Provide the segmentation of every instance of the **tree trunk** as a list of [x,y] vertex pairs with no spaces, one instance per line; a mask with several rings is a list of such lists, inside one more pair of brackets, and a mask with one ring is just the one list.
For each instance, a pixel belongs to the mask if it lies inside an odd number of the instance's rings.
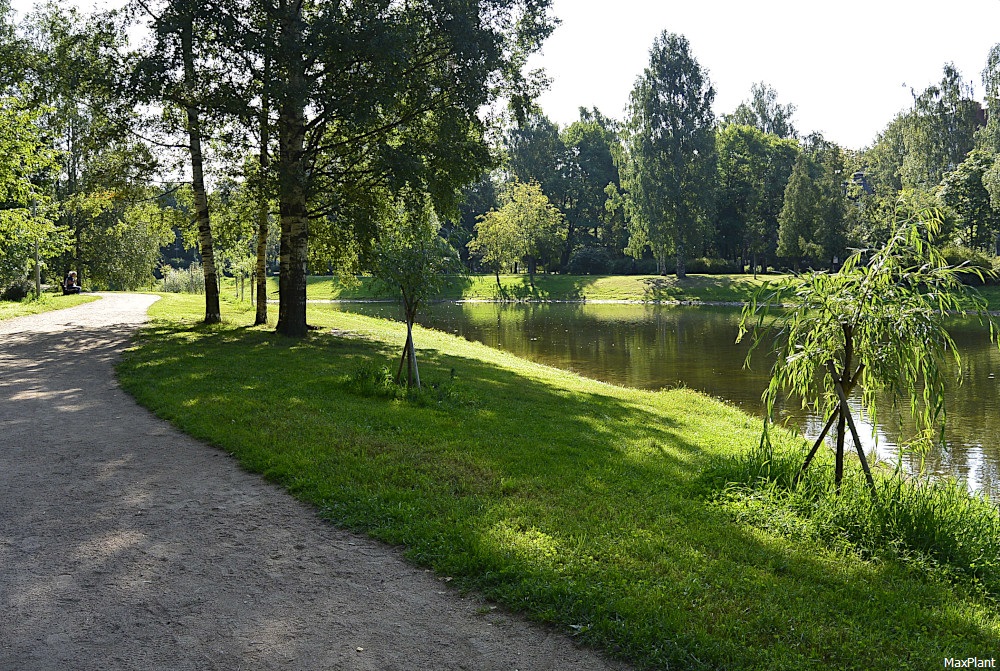
[[678,245],[675,258],[676,265],[675,272],[677,279],[686,279],[686,266],[685,251],[682,245]]
[[280,19],[279,40],[286,64],[285,82],[286,88],[280,102],[278,123],[279,141],[278,171],[279,177],[279,201],[281,232],[278,333],[291,337],[303,337],[307,333],[306,310],[306,273],[308,256],[307,163],[305,148],[306,121],[305,112],[307,94],[305,66],[301,52],[302,27],[301,4],[294,3],[285,8]]
[[271,59],[267,55],[265,59],[263,79],[264,83],[260,121],[259,187],[257,216],[256,283],[257,296],[256,303],[255,326],[266,325],[267,321],[266,253],[269,228],[269,208],[267,182],[270,155],[269,151],[270,131],[268,88],[271,69]]
[[407,318],[407,333],[408,361],[407,365],[408,373],[408,387],[415,387],[420,390],[421,385],[418,366],[415,352],[415,348],[412,335],[413,319]]
[[192,169],[192,187],[194,199],[196,221],[199,235],[199,244],[205,280],[206,309],[204,322],[209,324],[221,322],[219,286],[214,256],[214,249],[210,221],[210,214],[203,172],[202,135],[199,112],[191,100],[196,85],[193,52],[193,20],[188,16],[181,32],[182,57],[184,62],[185,86],[187,99],[185,102]]

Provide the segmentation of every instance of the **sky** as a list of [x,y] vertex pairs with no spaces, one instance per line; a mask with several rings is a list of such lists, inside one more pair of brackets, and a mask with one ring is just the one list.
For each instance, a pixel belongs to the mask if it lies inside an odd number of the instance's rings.
[[[869,145],[897,114],[912,103],[911,88],[918,92],[940,80],[945,62],[953,62],[982,98],[981,73],[991,46],[1000,42],[1000,0],[883,0],[824,2],[790,0],[553,0],[553,13],[563,21],[528,66],[544,68],[553,84],[537,101],[549,118],[565,126],[578,118],[578,107],[598,107],[605,115],[621,119],[637,76],[645,67],[654,38],[665,30],[686,36],[696,59],[708,72],[716,91],[715,114],[727,114],[748,97],[753,82],[765,82],[777,91],[779,103],[796,105],[794,124],[801,134],[817,131],[845,147],[859,149]],[[21,12],[31,7],[31,0],[13,0],[12,5]],[[122,5],[123,0],[96,0],[98,7]],[[79,6],[87,11],[95,5],[94,0],[80,0]]]
[[664,30],[685,35],[699,64],[708,71],[716,91],[715,114],[728,113],[749,96],[752,83],[764,81],[778,92],[778,102],[797,106],[793,122],[801,134],[819,130],[825,137],[853,150],[870,145],[896,114],[912,104],[911,88],[918,92],[941,79],[944,63],[953,62],[966,80],[974,84],[977,98],[982,98],[981,73],[991,46],[1000,42],[1000,0],[897,1],[887,0],[816,2],[797,0],[613,0],[553,0],[554,14],[563,21],[529,65],[545,68],[553,84],[537,101],[549,118],[565,126],[578,118],[578,107],[598,107],[604,114],[621,120],[636,78],[647,64],[653,40]]

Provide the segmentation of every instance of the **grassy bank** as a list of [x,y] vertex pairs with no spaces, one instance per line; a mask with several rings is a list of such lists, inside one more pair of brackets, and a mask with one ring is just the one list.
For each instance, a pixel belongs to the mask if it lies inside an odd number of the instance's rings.
[[75,306],[97,300],[97,296],[82,294],[64,296],[60,295],[43,293],[39,299],[30,298],[20,301],[0,301],[0,320],[46,312]]
[[939,669],[944,658],[991,657],[1000,651],[1000,620],[995,604],[932,569],[881,557],[872,559],[808,536],[792,541],[780,530],[761,527],[706,496],[705,467],[756,446],[760,424],[737,410],[689,390],[646,392],[601,384],[448,335],[418,328],[415,334],[429,391],[409,399],[382,383],[386,367],[393,369],[405,335],[399,324],[324,310],[311,311],[310,322],[323,328],[301,342],[283,339],[269,331],[232,324],[201,326],[202,296],[168,296],[151,308],[155,320],[118,368],[123,385],[146,405],[187,432],[230,451],[247,468],[265,475],[317,507],[328,520],[401,546],[410,559],[535,619],[552,623],[577,639],[648,668],[717,669]]
[[[594,276],[536,275],[533,288],[527,275],[500,275],[502,291],[493,275],[470,275],[451,278],[437,297],[441,300],[538,300],[585,301],[608,300],[637,301],[688,301],[741,302],[747,300],[764,276],[756,280],[750,275],[689,275],[687,279],[679,281],[673,276]],[[308,278],[307,297],[312,300],[356,300],[396,298],[375,288],[370,278],[362,278],[358,286],[346,287],[332,277],[312,276]],[[269,294],[277,296],[277,278],[269,278]],[[232,280],[228,280],[227,291],[233,293]],[[779,276],[767,276],[773,279]]]

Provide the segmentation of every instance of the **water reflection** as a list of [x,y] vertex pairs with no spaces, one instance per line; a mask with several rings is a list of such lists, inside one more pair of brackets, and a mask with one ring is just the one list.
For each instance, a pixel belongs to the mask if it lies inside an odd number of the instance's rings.
[[[725,400],[758,415],[764,414],[760,397],[769,379],[770,359],[755,357],[751,370],[744,367],[749,343],[736,344],[739,308],[619,304],[535,304],[433,303],[420,323],[517,354],[522,357],[623,386],[650,389],[685,386]],[[1000,353],[989,343],[988,330],[972,322],[956,322],[952,333],[962,355],[963,371],[961,383],[952,386],[948,402],[948,451],[940,450],[927,456],[925,468],[932,473],[954,475],[967,481],[971,488],[992,493],[1000,489],[1000,410],[998,396]],[[880,408],[877,431],[864,413],[859,428],[868,452],[875,448],[881,459],[896,463],[900,445],[913,431],[907,409]],[[825,421],[790,404],[781,411],[788,422],[813,438],[821,430]],[[400,310],[395,304],[334,304],[332,308],[398,319]],[[919,467],[919,456],[904,453],[903,464],[911,472]],[[859,409],[858,399],[852,399],[852,407]]]

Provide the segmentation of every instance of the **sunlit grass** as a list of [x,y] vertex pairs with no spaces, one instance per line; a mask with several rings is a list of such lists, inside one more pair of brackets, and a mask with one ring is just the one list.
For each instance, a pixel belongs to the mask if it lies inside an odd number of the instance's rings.
[[[455,276],[448,281],[436,298],[440,300],[549,300],[572,301],[696,301],[740,303],[748,299],[764,277],[754,278],[750,275],[690,275],[684,281],[672,276],[597,276],[537,275],[532,288],[528,275],[500,275],[501,288],[493,275]],[[307,285],[307,297],[311,300],[341,300],[396,299],[394,295],[376,287],[369,278],[360,278],[357,284],[347,287],[335,278],[320,276],[310,276]],[[271,297],[277,297],[277,278],[268,278],[268,292]],[[234,296],[236,291],[233,280],[227,278],[222,289]],[[246,288],[243,296],[248,299],[250,290]],[[766,276],[773,280],[781,276]]]
[[[401,546],[410,559],[533,618],[554,624],[578,639],[647,668],[804,669],[936,668],[944,657],[963,658],[997,652],[1000,630],[995,604],[931,567],[862,554],[804,534],[797,538],[747,519],[705,497],[705,466],[746,451],[757,445],[760,423],[738,410],[689,390],[646,392],[607,385],[438,332],[415,329],[422,376],[431,389],[420,395],[383,393],[378,370],[394,371],[405,335],[401,324],[318,309],[308,319],[321,328],[302,341],[281,338],[268,329],[246,327],[253,314],[224,309],[228,324],[201,326],[202,296],[167,296],[150,309],[155,320],[119,367],[122,383],[142,402],[189,433],[231,452],[246,468],[263,474],[314,506],[332,522]],[[777,442],[793,450],[799,440],[782,433]]]
[[47,293],[43,293],[38,300],[32,297],[19,301],[0,301],[0,320],[36,314],[75,306],[97,300],[98,296],[83,294],[60,295]]

